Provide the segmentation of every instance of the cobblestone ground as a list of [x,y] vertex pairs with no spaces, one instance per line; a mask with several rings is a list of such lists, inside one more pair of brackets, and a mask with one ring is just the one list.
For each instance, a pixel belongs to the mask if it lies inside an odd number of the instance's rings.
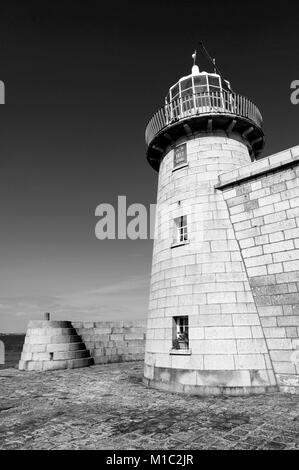
[[98,366],[81,369],[41,373],[35,372],[21,372],[15,369],[0,370],[0,449],[175,449],[179,450],[212,449],[298,449],[298,396],[291,395],[271,394],[263,396],[224,398],[205,398],[170,394],[145,388],[142,382],[143,363],[129,363]]

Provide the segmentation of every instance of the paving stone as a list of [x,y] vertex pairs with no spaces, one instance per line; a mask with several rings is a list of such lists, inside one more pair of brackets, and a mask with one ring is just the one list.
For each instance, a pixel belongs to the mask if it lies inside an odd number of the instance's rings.
[[121,363],[92,366],[88,368],[45,372],[26,372],[9,369],[0,371],[0,449],[87,449],[136,450],[147,449],[156,450],[237,449],[248,450],[259,449],[280,450],[299,449],[299,416],[298,395],[282,394],[277,393],[255,396],[231,397],[202,397],[178,395],[146,388],[142,383],[143,363]]

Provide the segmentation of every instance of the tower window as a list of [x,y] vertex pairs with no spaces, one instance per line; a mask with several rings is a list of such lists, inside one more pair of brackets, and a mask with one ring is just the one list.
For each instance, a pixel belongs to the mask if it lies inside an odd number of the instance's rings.
[[194,89],[196,94],[203,93],[208,91],[207,80],[207,75],[201,75],[199,76],[195,76],[194,79],[194,83],[195,87]]
[[173,318],[174,322],[174,327],[173,332],[174,330],[173,341],[173,348],[176,349],[188,349],[189,347],[189,325],[188,316],[178,316],[180,317],[175,317]]
[[177,83],[176,85],[171,88],[172,100],[178,97],[180,89],[179,91],[179,84]]
[[184,144],[179,146],[174,149],[174,167],[181,165],[186,162],[187,162],[187,155],[186,144]]
[[187,241],[188,241],[188,233],[187,220],[187,216],[181,216],[175,219],[176,231],[177,232],[176,235],[175,242],[178,243],[183,243]]
[[219,90],[220,86],[220,77],[218,76],[209,75],[208,77],[209,83],[210,86],[217,87]]

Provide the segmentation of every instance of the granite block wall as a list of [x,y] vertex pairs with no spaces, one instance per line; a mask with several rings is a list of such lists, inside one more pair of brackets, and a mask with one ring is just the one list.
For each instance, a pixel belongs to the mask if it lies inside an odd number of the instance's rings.
[[299,146],[293,148],[245,166],[219,177],[219,183],[216,187],[222,192],[228,208],[231,220],[258,311],[275,373],[281,389],[285,391],[298,391],[299,387]]
[[95,364],[102,364],[116,362],[139,361],[144,360],[144,350],[145,340],[146,322],[140,321],[131,321],[105,322],[74,322],[72,323],[77,332],[81,337],[86,347],[90,352],[91,357],[94,359]]

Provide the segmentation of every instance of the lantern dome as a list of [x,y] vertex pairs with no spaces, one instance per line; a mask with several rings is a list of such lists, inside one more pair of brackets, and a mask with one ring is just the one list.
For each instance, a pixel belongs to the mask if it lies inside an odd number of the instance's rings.
[[191,137],[198,133],[209,133],[217,131],[224,132],[229,138],[233,135],[245,143],[252,159],[259,159],[265,143],[262,116],[258,108],[247,98],[235,93],[232,89],[229,81],[223,79],[216,69],[214,73],[199,70],[197,65],[193,63],[192,73],[181,78],[169,88],[164,104],[152,117],[146,126],[145,139],[148,147],[147,154],[148,161],[153,168],[158,170],[166,149],[180,138],[186,136]]

